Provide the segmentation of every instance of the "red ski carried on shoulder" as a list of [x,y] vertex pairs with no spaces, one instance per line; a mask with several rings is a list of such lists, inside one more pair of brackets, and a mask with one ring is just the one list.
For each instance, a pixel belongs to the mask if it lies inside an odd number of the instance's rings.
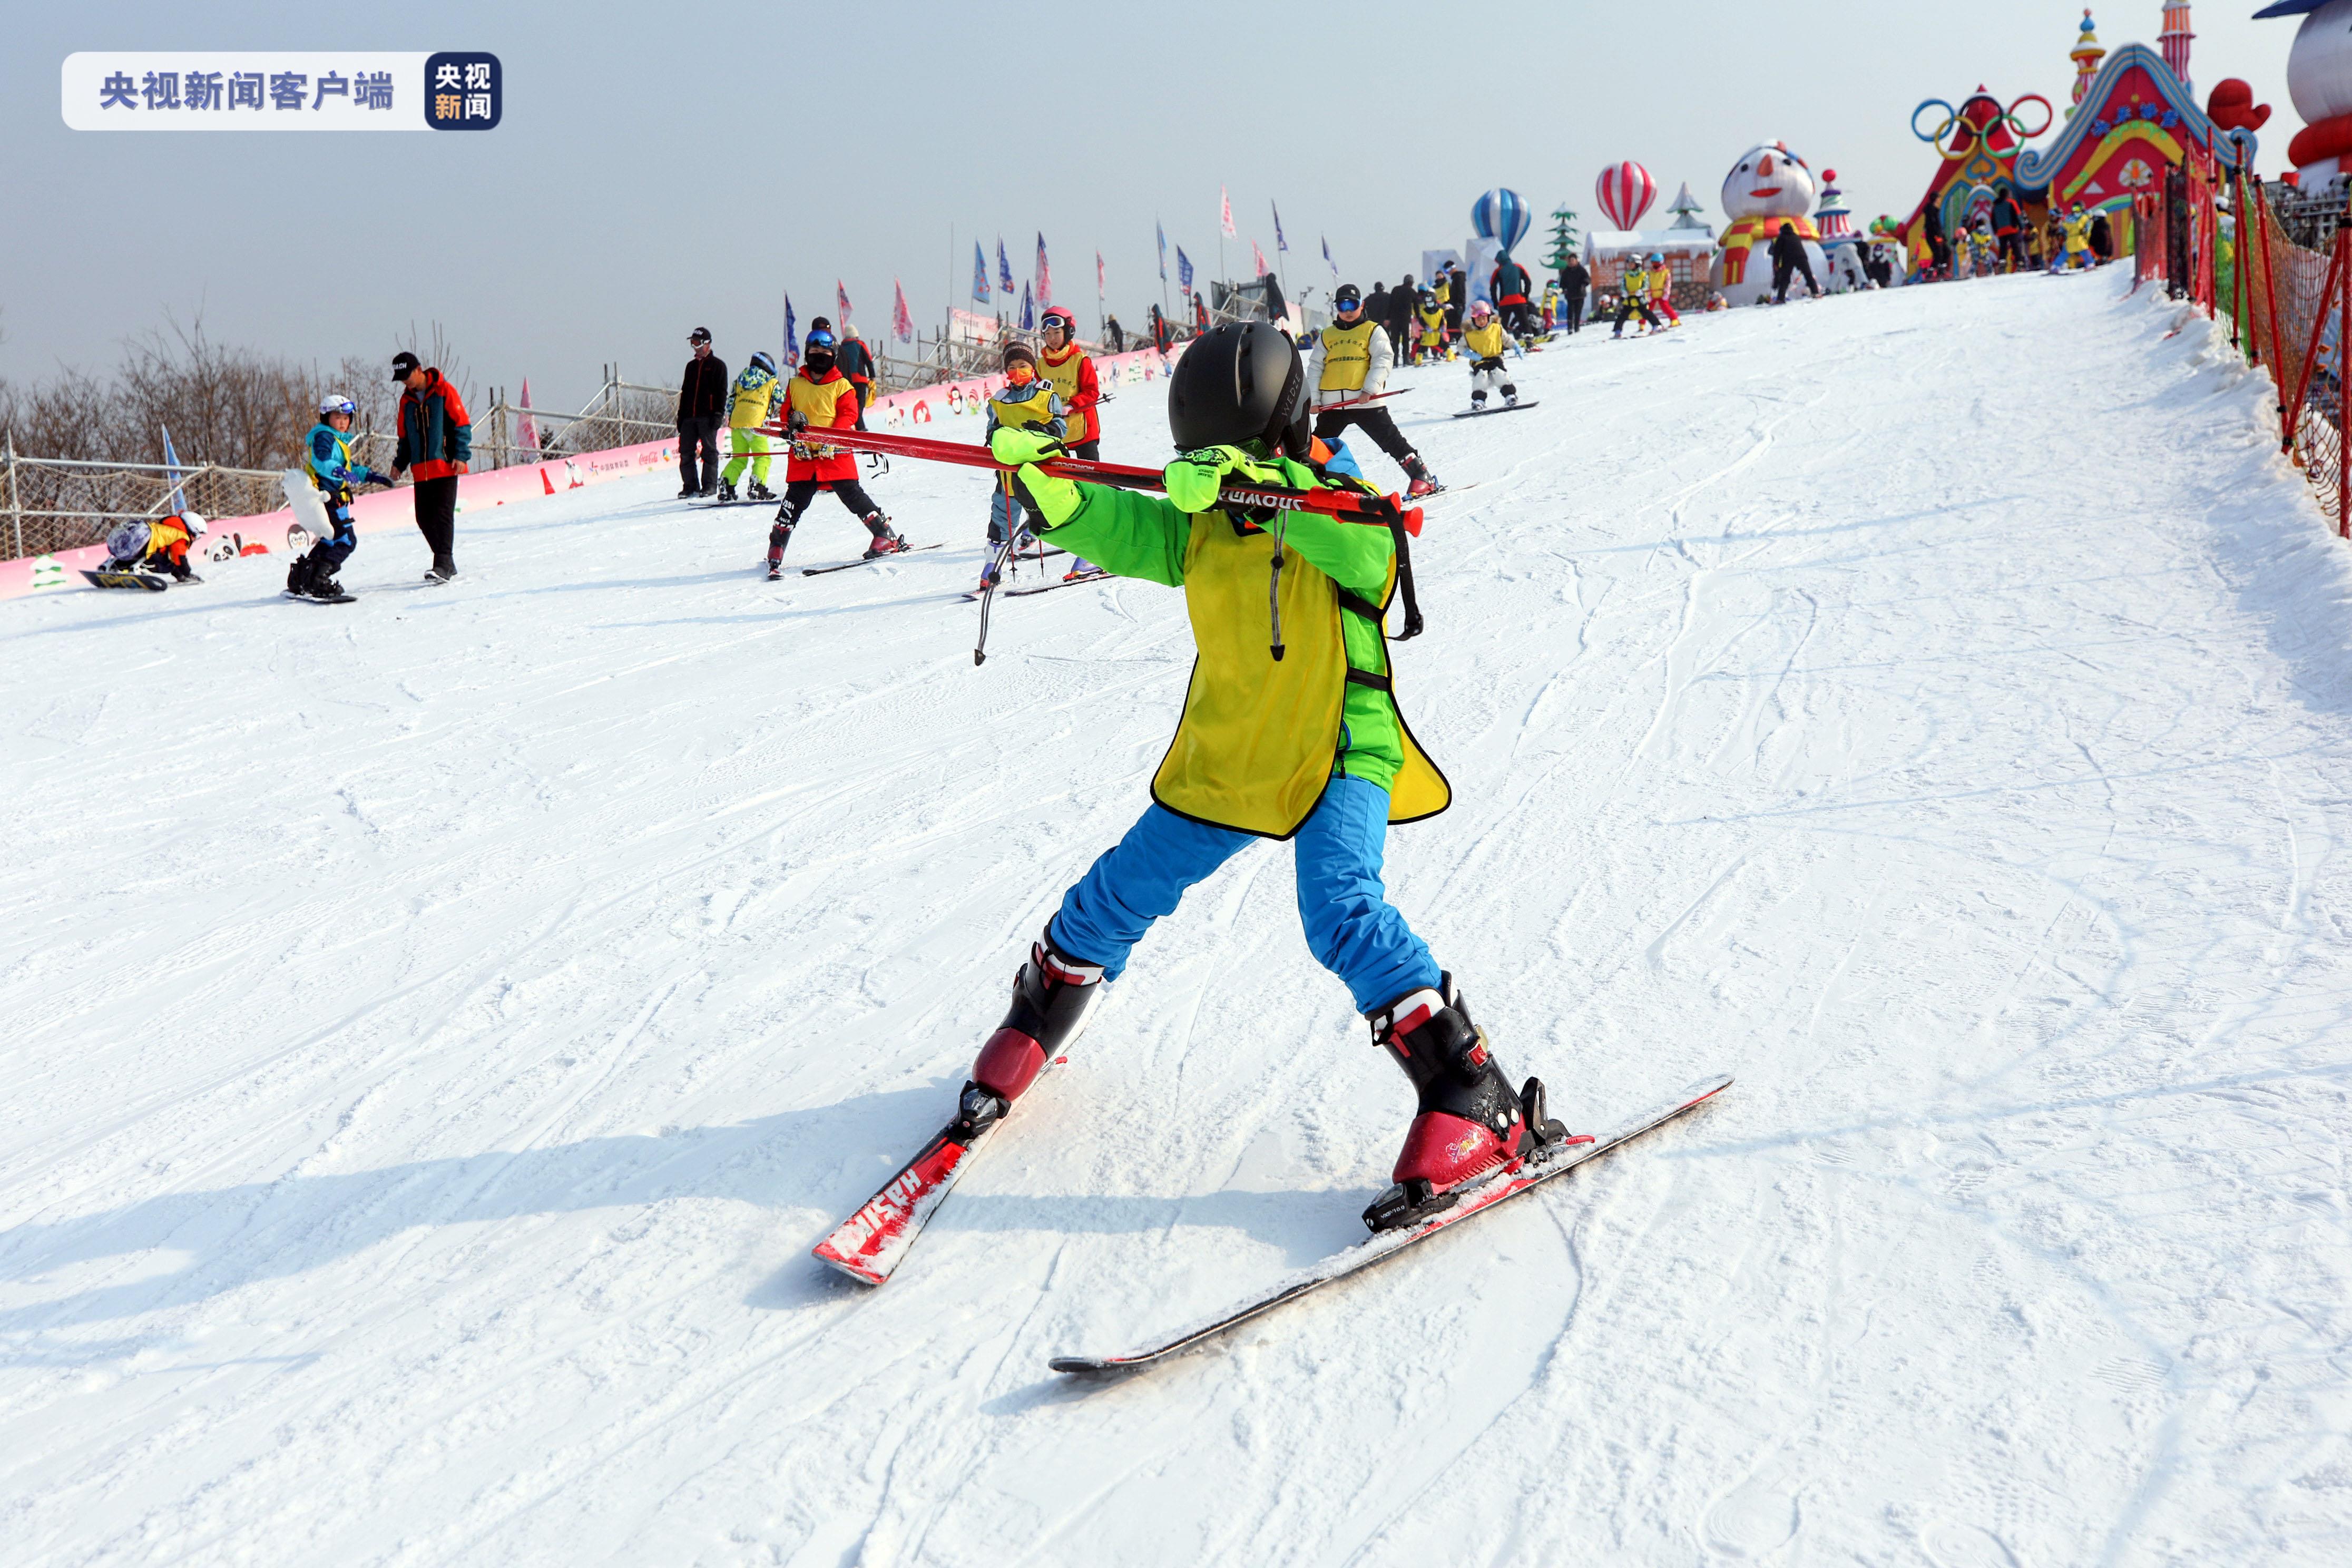
[[[1220,492],[1220,504],[1243,508],[1317,512],[1346,521],[1386,527],[1401,522],[1408,533],[1419,536],[1423,518],[1419,507],[1406,507],[1397,498],[1339,490],[1304,490],[1275,486],[1228,482]],[[985,446],[950,442],[892,433],[835,428],[822,432],[824,446],[1005,471],[1014,467],[999,461]],[[1045,472],[1069,480],[1137,489],[1163,490],[1165,482],[1160,469],[1064,458],[1038,465]],[[763,426],[761,433],[787,440],[809,438],[780,426]]]

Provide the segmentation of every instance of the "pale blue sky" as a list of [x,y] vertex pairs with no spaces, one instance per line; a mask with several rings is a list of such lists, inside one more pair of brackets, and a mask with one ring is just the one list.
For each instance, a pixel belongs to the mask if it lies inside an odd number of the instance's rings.
[[[479,383],[530,381],[542,405],[572,406],[614,359],[635,379],[674,378],[689,326],[709,324],[730,363],[776,342],[784,287],[806,321],[845,281],[868,334],[886,330],[894,275],[924,324],[968,288],[972,237],[1003,238],[1022,278],[1045,231],[1061,299],[1093,318],[1095,249],[1107,260],[1110,304],[1132,328],[1159,294],[1153,218],[1203,265],[1214,264],[1219,184],[1229,185],[1241,237],[1226,252],[1238,273],[1253,235],[1273,253],[1268,199],[1281,204],[1292,285],[1326,284],[1321,236],[1351,281],[1402,275],[1424,247],[1461,243],[1477,194],[1507,184],[1544,214],[1565,200],[1591,226],[1598,169],[1630,156],[1654,170],[1666,201],[1684,180],[1709,210],[1736,156],[1758,140],[1784,139],[1816,168],[1835,167],[1858,215],[1907,211],[1935,164],[1906,124],[1923,97],[2040,91],[2063,105],[2081,5],[2036,0],[1767,6],[1696,0],[1672,5],[1110,5],[780,4],[728,7],[412,1],[389,8],[250,2],[194,5],[131,3],[27,8],[0,60],[0,190],[13,230],[0,279],[0,375],[37,381],[63,363],[108,364],[127,334],[200,309],[215,336],[331,363],[348,352],[388,354],[409,321],[443,321]],[[106,135],[67,132],[58,114],[58,65],[74,49],[320,47],[493,50],[503,59],[505,123],[488,135]],[[2256,0],[2197,6],[2196,89],[2241,75],[2275,109],[2262,162],[2274,171],[2298,122],[2284,89],[2294,21],[2251,22]],[[2156,42],[2158,0],[2095,6],[2102,43]]]

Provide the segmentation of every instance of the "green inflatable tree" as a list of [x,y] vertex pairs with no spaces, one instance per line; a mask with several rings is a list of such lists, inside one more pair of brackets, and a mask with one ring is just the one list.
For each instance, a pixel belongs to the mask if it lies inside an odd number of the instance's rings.
[[1545,263],[1548,268],[1556,270],[1565,266],[1575,252],[1578,239],[1574,223],[1577,214],[1564,206],[1554,211],[1549,249]]

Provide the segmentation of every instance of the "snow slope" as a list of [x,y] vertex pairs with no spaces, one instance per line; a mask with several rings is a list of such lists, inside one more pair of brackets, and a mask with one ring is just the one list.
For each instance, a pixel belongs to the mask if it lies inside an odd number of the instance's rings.
[[[477,1564],[1911,1563],[2322,1563],[2352,1558],[2347,1200],[2352,572],[2265,431],[2259,382],[2108,278],[1991,281],[1703,319],[1656,342],[1576,339],[1524,367],[1533,412],[1458,423],[1459,370],[1426,372],[1400,409],[1447,479],[1418,554],[1431,635],[1398,651],[1402,696],[1458,804],[1391,840],[1392,895],[1463,981],[1510,1070],[1542,1072],[1571,1122],[1600,1123],[1711,1069],[1740,1077],[1718,1107],[1393,1265],[1140,1379],[1090,1387],[1046,1373],[1050,1353],[1117,1349],[1353,1238],[1405,1125],[1410,1096],[1298,937],[1285,851],[1244,854],[1151,936],[1066,1071],[1045,1080],[887,1289],[866,1293],[805,1255],[943,1117],[1023,950],[1065,887],[1139,812],[1185,684],[1190,644],[1175,594],[1119,584],[1000,604],[987,666],[970,659],[985,479],[902,464],[876,489],[928,556],[828,578],[758,581],[764,512],[687,513],[648,479],[461,520],[459,584],[425,590],[413,535],[366,538],[341,610],[284,603],[257,559],[160,598],[76,593],[1,606],[0,788],[10,805],[0,879],[0,1563]],[[1161,460],[1159,403],[1131,391],[1108,409],[1111,458]],[[862,536],[822,500],[793,551],[844,559]]]

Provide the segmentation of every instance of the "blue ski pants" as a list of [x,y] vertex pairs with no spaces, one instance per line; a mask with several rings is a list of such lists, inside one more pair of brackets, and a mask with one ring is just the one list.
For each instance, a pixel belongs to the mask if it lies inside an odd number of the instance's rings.
[[[1370,1012],[1418,987],[1438,985],[1440,970],[1426,947],[1386,899],[1381,872],[1390,795],[1379,785],[1356,777],[1334,778],[1321,801],[1295,837],[1297,900],[1304,931],[1314,956],[1349,986],[1359,1011]],[[1122,973],[1133,946],[1156,920],[1175,910],[1184,892],[1257,838],[1254,835],[1193,821],[1154,804],[1066,895],[1047,931],[1055,946],[1076,961],[1103,966],[1108,980]]]

